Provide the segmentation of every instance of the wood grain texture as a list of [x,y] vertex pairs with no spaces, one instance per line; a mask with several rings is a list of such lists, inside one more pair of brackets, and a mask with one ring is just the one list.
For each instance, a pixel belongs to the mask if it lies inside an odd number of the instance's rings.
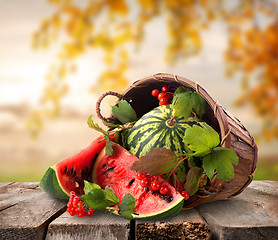
[[136,239],[197,239],[211,239],[212,235],[212,232],[208,225],[205,222],[202,217],[196,209],[189,209],[187,210],[182,210],[179,215],[171,218],[164,219],[159,221],[145,220],[136,220],[135,224],[136,228],[135,232],[136,236]]
[[0,213],[0,239],[44,239],[47,229],[48,224],[55,218],[63,212],[65,211],[65,202],[60,201],[51,197],[47,194],[41,191],[38,186],[38,183],[13,183],[0,188],[0,204],[1,208]]
[[45,239],[64,240],[69,240],[73,239],[84,240],[90,239],[99,240],[107,239],[112,240],[120,239],[123,240],[128,239],[130,232],[130,221],[126,220],[119,216],[113,214],[107,213],[102,213],[102,211],[95,211],[93,217],[86,217],[80,218],[76,215],[72,217],[69,213],[66,212],[52,222],[49,226],[47,235]]
[[241,194],[231,199],[217,201],[200,205],[197,208],[208,224],[212,228],[215,238],[224,240],[229,239],[266,239],[271,240],[277,239],[278,233],[278,181],[253,181]]

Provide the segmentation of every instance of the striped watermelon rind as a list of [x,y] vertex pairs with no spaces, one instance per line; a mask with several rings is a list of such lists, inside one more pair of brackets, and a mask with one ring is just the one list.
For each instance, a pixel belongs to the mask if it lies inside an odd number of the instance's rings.
[[48,168],[40,182],[39,187],[46,192],[55,197],[59,199],[63,199],[67,200],[69,198],[69,194],[63,187],[60,183],[59,178],[58,180],[56,165]]
[[184,133],[186,129],[198,123],[195,121],[189,121],[183,118],[174,118],[176,123],[173,127],[167,124],[167,120],[169,120],[173,117],[173,113],[170,104],[167,105],[163,105],[155,108],[141,117],[135,124],[129,133],[127,140],[127,147],[130,153],[138,157],[144,156],[149,150],[156,148],[165,148],[171,150],[178,156],[184,155],[187,149],[183,141]]

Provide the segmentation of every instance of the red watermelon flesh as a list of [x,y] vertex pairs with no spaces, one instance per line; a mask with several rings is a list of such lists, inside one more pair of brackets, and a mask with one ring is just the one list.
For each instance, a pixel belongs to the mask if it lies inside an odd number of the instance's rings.
[[80,152],[73,155],[62,161],[56,165],[56,169],[59,180],[63,188],[67,192],[74,191],[78,195],[84,195],[83,187],[84,189],[84,180],[88,180],[91,174],[93,163],[96,157],[101,151],[105,146],[106,142],[102,135],[89,144],[87,147],[83,148]]
[[166,209],[168,209],[183,201],[183,197],[165,180],[160,177],[157,178],[163,185],[167,185],[170,190],[167,195],[162,195],[157,191],[153,191],[149,188],[142,187],[139,180],[136,177],[136,172],[129,169],[138,158],[130,153],[118,144],[113,144],[114,155],[112,156],[105,155],[105,151],[103,149],[94,164],[92,175],[92,180],[103,188],[106,186],[112,187],[113,191],[122,199],[125,194],[128,193],[132,194],[136,199],[136,204],[135,206],[136,212],[142,219],[149,214],[153,214],[162,212]]
[[[91,142],[88,146],[84,148],[79,152],[65,159],[53,166],[49,167],[40,182],[40,188],[46,192],[57,198],[64,199],[69,199],[69,194],[72,190],[79,196],[84,194],[84,180],[90,181],[91,174],[93,163],[97,156],[106,145],[106,141],[104,140],[104,136],[99,136],[98,138]],[[116,139],[113,136],[112,140]]]

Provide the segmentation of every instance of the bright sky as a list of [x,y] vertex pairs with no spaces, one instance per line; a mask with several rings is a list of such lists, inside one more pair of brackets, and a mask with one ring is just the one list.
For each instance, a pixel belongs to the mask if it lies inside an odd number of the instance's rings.
[[[31,39],[31,35],[37,28],[41,19],[51,14],[53,10],[52,6],[44,0],[12,0],[8,1],[4,0],[0,0],[0,105],[6,105],[27,103],[33,105],[37,104],[40,97],[41,90],[44,85],[44,77],[50,65],[55,59],[57,45],[45,51],[41,50],[37,52],[32,51],[30,45]],[[226,30],[224,26],[218,23],[214,24],[210,30],[204,33],[204,48],[201,54],[195,57],[180,63],[175,66],[171,67],[165,64],[164,59],[164,50],[166,33],[162,19],[156,19],[148,26],[144,43],[140,51],[132,55],[130,68],[127,74],[131,83],[136,80],[160,72],[165,72],[174,74],[185,77],[199,83],[203,87],[229,111],[234,115],[238,117],[251,132],[255,132],[259,124],[259,122],[254,114],[248,110],[244,109],[238,109],[233,107],[233,101],[240,93],[239,82],[240,78],[226,79],[223,66],[223,52],[226,46]],[[65,106],[74,106],[85,111],[92,106],[92,97],[88,91],[89,87],[94,84],[94,80],[98,77],[103,67],[101,57],[99,53],[90,52],[92,53],[82,57],[78,61],[79,72],[72,76],[68,80],[72,87],[70,93],[63,102]],[[271,151],[275,150],[271,146]]]

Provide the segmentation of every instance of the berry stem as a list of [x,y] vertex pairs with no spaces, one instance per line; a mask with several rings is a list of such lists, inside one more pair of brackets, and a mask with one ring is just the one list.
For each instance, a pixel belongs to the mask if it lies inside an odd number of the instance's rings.
[[173,173],[174,179],[175,182],[174,183],[175,189],[178,181],[178,180],[175,173],[176,168],[178,167],[180,163],[189,158],[186,156],[185,157],[178,161],[178,162],[172,170],[159,174],[162,176],[164,174],[170,173],[169,174],[166,179],[167,181],[172,175]]

